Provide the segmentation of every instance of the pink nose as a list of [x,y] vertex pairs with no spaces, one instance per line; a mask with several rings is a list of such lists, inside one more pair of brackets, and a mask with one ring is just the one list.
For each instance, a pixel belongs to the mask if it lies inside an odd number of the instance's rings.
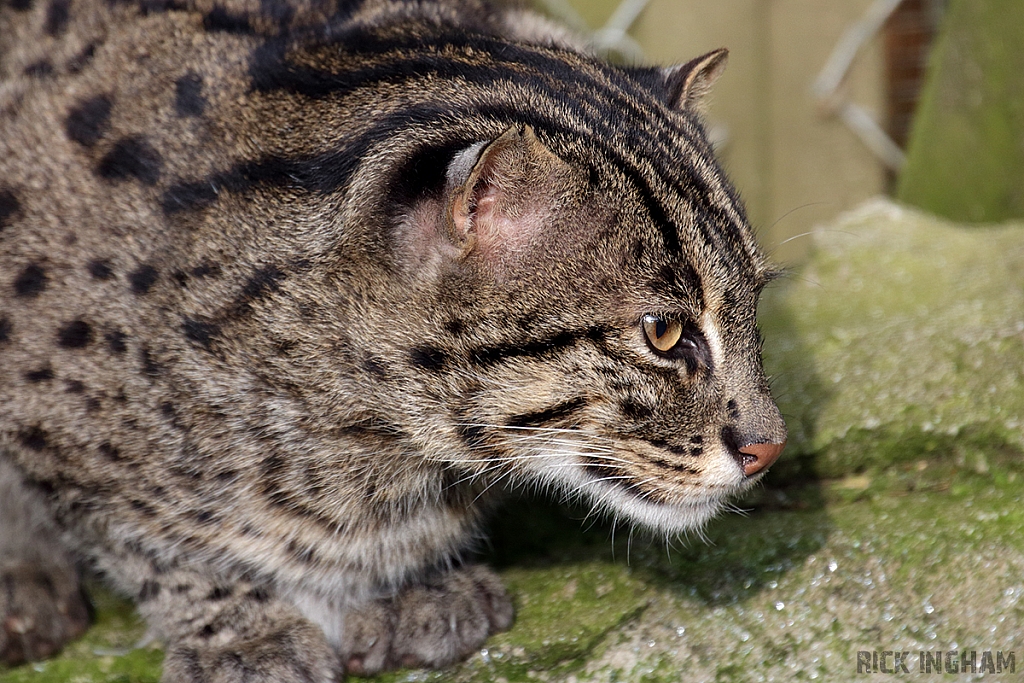
[[750,457],[744,459],[742,466],[745,475],[749,477],[759,472],[773,464],[778,458],[782,452],[786,444],[785,440],[784,442],[775,444],[771,443],[750,444],[739,448],[740,453]]

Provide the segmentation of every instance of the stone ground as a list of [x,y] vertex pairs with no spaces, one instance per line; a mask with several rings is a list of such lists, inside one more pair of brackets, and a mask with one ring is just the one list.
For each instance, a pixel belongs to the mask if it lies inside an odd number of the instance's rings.
[[[942,680],[1024,681],[1024,303],[1024,225],[967,229],[949,225],[877,200],[817,233],[811,260],[769,291],[762,310],[767,364],[791,431],[791,446],[761,488],[691,539],[655,540],[587,518],[585,512],[530,498],[513,501],[495,521],[488,559],[499,567],[518,605],[514,629],[493,639],[466,663],[442,672],[399,671],[377,680],[467,683],[501,682],[838,681],[857,679],[858,651],[908,651],[903,679],[929,680],[940,674],[920,672],[919,653],[967,652],[966,672],[941,674]],[[97,623],[87,635],[54,660],[0,672],[0,683],[60,681],[118,683],[158,681],[162,654],[157,644],[133,648],[144,631],[129,604],[96,590]]]

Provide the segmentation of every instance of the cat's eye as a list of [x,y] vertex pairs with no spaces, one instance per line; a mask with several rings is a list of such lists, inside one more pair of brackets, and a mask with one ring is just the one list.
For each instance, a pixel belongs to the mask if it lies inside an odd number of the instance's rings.
[[663,353],[668,353],[678,344],[683,332],[683,326],[678,320],[667,320],[659,316],[651,315],[645,315],[642,322],[643,330],[648,342],[654,350]]

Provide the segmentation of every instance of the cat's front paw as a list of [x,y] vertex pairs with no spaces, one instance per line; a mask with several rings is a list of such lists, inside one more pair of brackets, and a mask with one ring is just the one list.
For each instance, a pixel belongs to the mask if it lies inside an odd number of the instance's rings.
[[232,640],[225,644],[201,643],[194,638],[170,646],[165,657],[161,683],[328,683],[342,680],[343,673],[336,655],[327,643],[321,630],[303,619],[276,622],[273,630],[259,636],[242,640]]
[[82,634],[88,626],[89,618],[87,606],[74,571],[65,566],[40,567],[23,564],[0,568],[0,659],[9,664],[45,658],[57,652],[68,642]]
[[461,660],[481,646],[489,635],[509,628],[513,620],[513,606],[498,576],[487,567],[476,566],[445,573],[431,580],[409,586],[393,599],[377,601],[349,615],[341,648],[342,657],[351,672],[369,674],[391,667],[440,667]]

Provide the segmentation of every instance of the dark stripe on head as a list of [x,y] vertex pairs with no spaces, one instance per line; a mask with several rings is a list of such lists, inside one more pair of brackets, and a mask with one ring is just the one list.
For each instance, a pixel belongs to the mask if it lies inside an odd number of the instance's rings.
[[505,423],[511,427],[542,427],[552,423],[564,420],[587,406],[587,400],[583,397],[577,397],[572,399],[541,410],[515,415],[509,418]]
[[702,279],[692,264],[687,261],[682,261],[674,265],[666,265],[659,270],[657,278],[652,282],[652,288],[656,291],[666,291],[676,298],[693,300],[698,310],[703,310],[704,304]]
[[[612,67],[582,61],[579,57],[533,46],[514,46],[492,37],[447,34],[432,38],[418,34],[378,37],[355,30],[330,35],[340,49],[375,50],[392,58],[365,68],[337,73],[287,62],[285,39],[268,42],[254,51],[250,66],[253,88],[260,91],[283,90],[315,98],[342,97],[358,88],[430,77],[480,85],[485,91],[492,90],[496,80],[522,88],[524,103],[540,95],[549,99],[551,110],[566,114],[560,117],[547,116],[535,109],[519,110],[512,106],[470,107],[462,115],[480,114],[500,123],[526,122],[539,131],[585,139],[637,187],[657,229],[661,232],[666,250],[677,255],[680,251],[679,226],[672,222],[659,199],[665,190],[655,191],[651,181],[685,192],[697,214],[690,227],[731,258],[729,236],[742,241],[739,228],[730,220],[726,210],[711,203],[711,189],[702,172],[679,157],[677,138],[686,138],[695,152],[703,156],[712,172],[718,176],[711,151],[695,119],[679,113],[669,114],[657,103],[662,94],[650,92],[629,75]],[[461,118],[447,103],[431,103],[393,114],[341,150],[302,159],[270,158],[249,162],[196,182],[181,182],[166,190],[162,206],[167,214],[205,206],[215,201],[219,188],[237,191],[262,183],[294,186],[306,190],[329,192],[344,187],[372,143],[393,137],[400,128],[437,121],[440,115],[450,120]],[[458,50],[467,47],[487,51],[493,62],[473,63],[459,59]],[[735,198],[734,190],[722,179],[726,194]],[[639,156],[636,149],[653,152]]]
[[567,330],[548,338],[481,347],[471,351],[469,355],[470,359],[474,364],[486,367],[502,363],[513,358],[536,358],[545,357],[551,354],[574,346],[579,342],[587,340],[597,343],[603,343],[606,333],[604,328],[596,326],[580,330]]

